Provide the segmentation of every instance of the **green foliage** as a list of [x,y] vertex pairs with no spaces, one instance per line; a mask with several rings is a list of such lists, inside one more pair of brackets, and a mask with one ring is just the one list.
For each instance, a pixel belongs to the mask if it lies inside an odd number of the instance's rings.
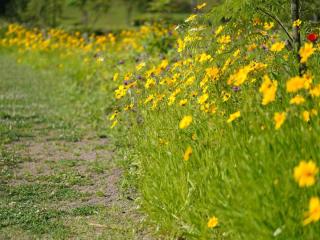
[[81,20],[82,25],[87,28],[90,26],[94,25],[102,14],[104,14],[109,10],[111,2],[110,0],[68,0],[66,5],[77,7],[80,11],[82,15]]

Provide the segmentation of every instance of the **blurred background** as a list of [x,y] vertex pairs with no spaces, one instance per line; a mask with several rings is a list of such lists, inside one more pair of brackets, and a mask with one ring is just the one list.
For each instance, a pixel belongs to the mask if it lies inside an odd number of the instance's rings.
[[[45,27],[43,26],[56,27],[62,27],[68,29],[73,29],[99,31],[103,31],[123,29],[135,27],[147,22],[152,22],[162,20],[171,23],[177,23],[181,21],[188,15],[193,12],[197,5],[203,3],[203,1],[193,0],[0,0],[0,12],[1,18],[11,21],[27,23],[34,26]],[[209,0],[207,4],[209,8],[220,3],[222,0]]]
[[[160,21],[174,24],[182,22],[187,16],[194,12],[196,6],[205,2],[207,3],[206,10],[225,2],[224,0],[0,0],[0,21],[21,22],[27,25],[42,27],[61,27],[67,30],[74,30],[96,32],[114,31],[137,27],[147,22],[156,22]],[[314,23],[319,23],[320,17],[320,0],[304,0],[301,2],[303,19],[307,19]],[[276,8],[280,10],[284,2],[290,4],[290,1],[279,0],[267,2],[271,6],[270,9]],[[239,2],[239,0],[234,0],[234,2]],[[282,12],[287,12],[281,10],[278,14]]]

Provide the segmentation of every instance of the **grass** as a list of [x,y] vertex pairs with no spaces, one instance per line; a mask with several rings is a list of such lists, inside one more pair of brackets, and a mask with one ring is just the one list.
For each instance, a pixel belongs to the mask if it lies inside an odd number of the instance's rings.
[[[107,172],[118,165],[117,160],[109,157],[108,146],[97,137],[97,132],[102,135],[106,134],[103,126],[99,126],[99,131],[93,128],[94,124],[89,125],[92,116],[83,117],[91,106],[86,106],[86,111],[75,106],[83,106],[86,98],[77,91],[71,79],[58,77],[55,73],[35,66],[17,64],[16,58],[11,53],[1,53],[0,58],[0,96],[1,100],[0,113],[0,183],[0,239],[68,239],[72,238],[91,239],[132,239],[136,237],[135,229],[142,227],[133,220],[131,213],[119,215],[123,208],[130,209],[134,207],[124,201],[113,207],[106,207]],[[85,157],[88,152],[98,154],[94,161]],[[82,146],[82,141],[88,131],[91,135]],[[99,109],[92,109],[102,115],[103,111]],[[94,100],[97,95],[90,95],[90,101]]]

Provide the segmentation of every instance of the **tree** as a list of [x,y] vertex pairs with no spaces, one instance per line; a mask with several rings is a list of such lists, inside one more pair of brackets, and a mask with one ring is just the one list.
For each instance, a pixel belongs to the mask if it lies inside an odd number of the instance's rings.
[[[90,24],[94,25],[101,15],[102,14],[106,13],[109,9],[111,5],[111,1],[109,0],[68,0],[67,3],[68,5],[77,7],[80,11],[82,16],[81,17],[81,22],[84,27],[88,29],[89,25]],[[94,12],[94,17],[92,18],[91,19],[90,12]]]
[[24,20],[33,21],[31,22],[37,23],[43,26],[47,25],[53,27],[57,26],[57,21],[61,16],[63,8],[63,0],[49,0],[45,1],[41,0],[30,0],[27,5],[25,11],[23,15]]

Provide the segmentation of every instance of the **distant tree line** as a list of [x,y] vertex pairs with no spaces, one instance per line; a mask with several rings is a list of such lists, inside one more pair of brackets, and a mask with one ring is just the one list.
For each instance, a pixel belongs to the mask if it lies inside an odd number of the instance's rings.
[[0,0],[0,15],[16,21],[27,22],[40,25],[54,26],[58,25],[58,21],[62,16],[64,8],[70,6],[77,8],[81,14],[81,19],[78,20],[83,26],[87,26],[91,23],[96,22],[102,14],[106,14],[114,2],[123,1],[126,8],[127,23],[131,22],[134,10],[137,9],[143,12],[166,12],[170,13],[183,12],[191,12],[198,3],[198,0]]

